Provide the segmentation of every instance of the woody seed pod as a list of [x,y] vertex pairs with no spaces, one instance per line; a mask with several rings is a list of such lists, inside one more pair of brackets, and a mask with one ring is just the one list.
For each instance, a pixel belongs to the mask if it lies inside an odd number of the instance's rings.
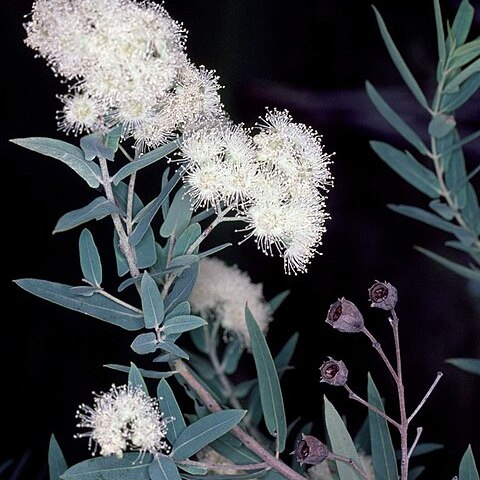
[[295,453],[297,460],[301,465],[306,464],[314,465],[319,464],[326,460],[330,453],[326,445],[316,438],[310,435],[306,435],[302,434],[302,439],[297,445],[294,453]]
[[320,368],[321,382],[324,382],[334,386],[342,386],[346,384],[348,377],[348,370],[345,365],[343,361],[337,361],[332,358],[328,356],[329,360],[324,362]]
[[342,298],[330,306],[327,316],[326,322],[330,324],[333,328],[339,330],[340,332],[353,333],[362,331],[364,327],[364,320],[362,315],[356,306],[351,302],[343,298]]
[[397,302],[398,297],[396,288],[388,282],[382,282],[376,281],[372,287],[370,287],[368,291],[371,302],[371,307],[378,308],[386,310],[390,310],[394,309]]

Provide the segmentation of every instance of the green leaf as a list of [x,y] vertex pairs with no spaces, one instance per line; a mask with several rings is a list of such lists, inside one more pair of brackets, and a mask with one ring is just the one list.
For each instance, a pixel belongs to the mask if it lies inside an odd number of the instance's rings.
[[412,468],[408,473],[408,480],[416,480],[423,472],[426,468],[423,466],[419,466]]
[[470,30],[473,19],[474,13],[474,9],[467,0],[463,0],[460,5],[451,28],[451,34],[457,47],[462,45],[465,41],[467,37]]
[[[170,371],[164,372],[158,372],[158,371],[142,369],[140,367],[139,371],[144,378],[160,379],[167,378],[175,374]],[[126,373],[129,373],[130,367],[122,365],[116,364],[105,364],[104,367],[114,370]]]
[[235,437],[231,434],[227,433],[212,443],[210,446],[212,448],[226,458],[236,464],[247,464],[259,462],[261,461],[259,457],[245,447],[240,440]]
[[171,311],[174,307],[183,302],[187,301],[194,287],[198,273],[198,263],[183,271],[174,284],[170,292],[167,296],[164,303],[166,312]]
[[134,340],[131,345],[132,350],[136,353],[142,355],[152,353],[156,351],[159,347],[159,343],[156,334],[152,332],[144,333],[137,336]]
[[191,311],[190,305],[188,301],[185,301],[180,303],[175,307],[166,315],[165,319],[167,320],[174,317],[184,315],[190,315]]
[[371,141],[370,146],[381,159],[391,168],[404,179],[420,191],[432,198],[439,198],[440,187],[438,180],[435,174],[420,163],[410,154],[401,151],[384,142]]
[[392,60],[404,81],[419,103],[427,110],[429,109],[427,101],[417,82],[408,68],[400,53],[394,43],[390,35],[382,17],[376,8],[372,6],[373,7],[382,37]]
[[285,344],[280,351],[276,356],[274,361],[277,371],[284,368],[288,367],[290,361],[295,351],[299,336],[298,332],[295,332],[289,339]]
[[168,425],[167,436],[168,441],[172,444],[175,442],[178,436],[186,427],[182,412],[176,400],[173,392],[166,380],[161,380],[158,385],[157,390],[157,394],[160,404],[160,408],[166,418],[171,418]]
[[[427,454],[444,448],[445,447],[441,444],[437,443],[419,443],[416,447],[411,456],[412,458]],[[400,459],[401,457],[401,452],[398,452]]]
[[429,207],[436,213],[443,218],[448,221],[450,221],[454,218],[455,214],[455,212],[445,203],[437,199],[433,200],[429,203]]
[[133,387],[137,387],[141,389],[147,396],[148,394],[148,390],[142,375],[140,371],[132,361],[130,364],[130,369],[128,375],[128,384],[132,386]]
[[50,438],[48,454],[48,460],[49,468],[50,480],[59,480],[61,475],[66,471],[68,467],[63,454],[57,441],[53,433]]
[[180,475],[174,461],[167,457],[159,456],[149,465],[149,470],[150,480],[181,480]]
[[84,229],[81,234],[79,240],[80,262],[83,275],[88,282],[99,287],[102,281],[102,267],[99,253],[91,233],[88,229]]
[[86,161],[83,151],[79,148],[70,144],[59,140],[42,137],[32,137],[28,138],[13,139],[11,142],[28,149],[59,160],[64,163],[73,170],[81,177],[85,180],[90,187],[95,188],[99,187],[101,182],[101,174],[100,169],[97,164]]
[[197,223],[193,223],[184,230],[175,243],[173,250],[173,258],[185,255],[192,244],[198,239],[201,234],[201,226]]
[[137,225],[129,238],[130,244],[134,246],[139,243],[147,231],[154,217],[160,208],[163,202],[167,199],[169,194],[181,178],[182,172],[180,168],[172,177],[161,191],[158,196],[140,211],[134,220]]
[[440,5],[439,0],[434,0],[434,6],[436,27],[437,37],[437,45],[440,63],[441,66],[445,65],[446,53],[445,40],[445,36],[443,27],[443,23]]
[[80,142],[80,147],[84,152],[86,161],[92,161],[95,157],[104,158],[113,161],[115,153],[112,149],[106,146],[104,142],[103,135],[96,132],[91,134],[81,137]]
[[121,327],[127,330],[134,331],[143,328],[144,323],[142,313],[133,307],[129,308],[114,301],[102,295],[97,293],[90,297],[83,296],[72,293],[71,286],[38,279],[22,279],[14,282],[19,286],[34,295],[72,310],[77,311]]
[[[444,157],[445,173],[445,182],[447,187],[451,193],[457,207],[461,209],[465,207],[467,202],[467,175],[464,156],[462,148],[458,148],[450,153],[449,155]],[[459,137],[457,130],[455,128],[450,134],[444,137],[446,142],[444,146],[442,143],[442,149],[438,148],[440,153],[444,147],[447,148],[450,144],[458,143]]]
[[445,136],[452,131],[452,129],[456,127],[456,122],[454,117],[440,113],[432,117],[428,127],[428,133],[437,139],[441,138]]
[[233,339],[228,343],[223,355],[222,364],[224,368],[225,373],[229,375],[234,373],[237,369],[239,361],[243,353],[244,349],[244,345],[237,339]]
[[[362,466],[353,442],[348,432],[342,419],[332,404],[324,396],[325,410],[325,418],[326,428],[332,452],[338,455],[342,455],[353,460],[357,466]],[[335,462],[336,464],[340,480],[362,480],[360,476],[347,464],[340,462]]]
[[251,348],[255,363],[259,384],[261,402],[265,423],[270,434],[276,438],[276,450],[281,453],[285,447],[287,430],[282,393],[276,368],[265,338],[257,323],[247,305],[245,309],[245,318],[251,341]]
[[426,155],[429,151],[422,140],[408,124],[398,115],[382,97],[372,84],[367,81],[366,84],[366,90],[370,99],[379,112],[392,127],[417,149],[422,154]]
[[464,277],[476,281],[480,281],[480,270],[475,270],[456,263],[445,258],[435,253],[421,247],[415,247],[415,249],[419,251],[428,257],[435,261],[439,263],[443,266]]
[[459,468],[459,480],[479,480],[479,474],[476,466],[475,461],[473,454],[471,445],[469,445],[461,461]]
[[192,208],[189,195],[185,187],[181,187],[177,192],[171,204],[166,217],[160,229],[160,235],[165,238],[171,237],[178,238],[181,233],[188,227],[192,216]]
[[92,220],[100,220],[111,214],[120,212],[118,207],[101,195],[95,199],[83,208],[71,211],[63,215],[58,221],[53,231],[54,235],[56,233],[67,231]]
[[460,85],[464,82],[471,76],[479,72],[480,72],[480,57],[462,70],[446,85],[444,89],[444,93],[454,93],[459,90]]
[[[369,409],[368,413],[369,423],[369,427],[371,438],[372,459],[376,478],[387,480],[398,480],[398,471],[396,462],[395,453],[390,434],[387,422],[385,419]],[[368,378],[368,402],[381,411],[384,412],[383,404],[380,395],[372,378],[369,373]]]
[[165,335],[169,335],[186,332],[203,326],[208,323],[200,317],[192,315],[181,315],[179,316],[173,317],[165,321],[163,327],[163,332]]
[[276,312],[276,311],[281,305],[288,296],[290,294],[290,290],[285,290],[274,297],[268,302],[272,314]]
[[204,258],[208,256],[213,255],[224,249],[229,247],[233,244],[229,242],[212,248],[200,253],[199,256],[200,258]]
[[118,150],[119,143],[121,138],[122,130],[122,125],[117,125],[108,132],[105,136],[105,146],[115,152]]
[[207,415],[189,426],[180,433],[172,448],[172,455],[177,460],[184,460],[195,454],[204,447],[220,437],[226,433],[239,423],[247,411],[241,410],[233,409],[231,410],[224,410]]
[[451,94],[445,94],[441,104],[442,109],[448,112],[451,112],[457,109],[470,99],[480,88],[480,73],[473,73],[461,86],[458,92]]
[[144,271],[141,282],[141,292],[140,290],[142,305],[142,309],[144,314],[145,326],[147,328],[156,329],[161,325],[164,319],[164,306],[162,297],[156,283],[150,275]]
[[371,456],[371,445],[369,423],[368,413],[366,418],[357,432],[354,438],[354,443],[357,449],[357,451],[361,451],[365,454]]
[[454,51],[451,62],[449,64],[450,68],[458,68],[462,67],[479,56],[480,54],[480,37],[476,38],[476,39],[461,46]]
[[112,180],[114,185],[118,185],[120,181],[126,178],[132,174],[160,160],[174,151],[179,147],[178,139],[167,144],[150,151],[144,154],[137,159],[121,168],[113,177]]
[[447,364],[448,363],[455,366],[460,369],[473,374],[480,375],[480,359],[472,358],[452,358],[445,360]]
[[62,480],[133,480],[151,480],[148,472],[151,455],[147,456],[143,463],[138,462],[138,453],[127,453],[120,459],[115,456],[93,458],[79,463],[68,469],[61,477]]
[[189,359],[189,355],[183,350],[179,347],[173,343],[168,341],[159,341],[158,344],[159,347],[167,352],[172,354],[176,356],[187,360]]

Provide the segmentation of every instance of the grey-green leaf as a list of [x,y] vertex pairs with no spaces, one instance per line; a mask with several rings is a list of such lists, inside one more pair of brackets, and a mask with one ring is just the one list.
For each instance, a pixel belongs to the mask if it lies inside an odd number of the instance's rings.
[[118,125],[114,127],[105,135],[105,146],[110,149],[115,153],[118,149],[119,143],[121,138],[122,130],[122,125]]
[[282,452],[285,447],[287,428],[283,402],[283,398],[279,380],[275,365],[265,338],[256,321],[247,305],[245,311],[245,318],[251,341],[251,348],[255,363],[259,384],[261,403],[266,426],[270,434],[276,438],[276,448],[278,452]]
[[152,332],[144,333],[137,336],[134,340],[131,345],[132,350],[136,353],[142,355],[152,353],[158,349],[159,345],[158,340],[156,334]]
[[113,161],[115,153],[114,150],[105,145],[102,133],[98,133],[96,132],[82,137],[80,140],[80,145],[85,155],[85,159],[88,161],[92,161],[96,157],[100,158],[104,158]]
[[150,480],[181,480],[181,478],[176,465],[174,461],[167,457],[163,456],[159,456],[153,460],[149,467]]
[[145,458],[143,463],[138,462],[138,453],[127,453],[120,459],[115,456],[99,457],[80,462],[68,469],[61,477],[62,480],[133,480],[150,480],[148,470],[151,459],[149,455]]
[[473,454],[471,445],[469,445],[461,461],[459,469],[459,480],[479,480],[479,475]]
[[463,0],[460,5],[451,28],[451,34],[454,38],[456,47],[461,46],[465,41],[467,37],[470,30],[473,19],[474,13],[474,8],[470,4],[468,0]]
[[71,286],[38,279],[22,279],[14,282],[25,290],[39,297],[62,306],[69,309],[80,312],[126,329],[132,331],[142,329],[144,324],[142,313],[132,307],[131,309],[97,293],[90,297],[75,294],[71,290]]
[[59,140],[42,137],[32,137],[28,138],[21,138],[10,140],[14,143],[28,149],[59,160],[64,163],[77,173],[81,177],[85,180],[90,187],[95,188],[99,187],[101,176],[100,168],[95,163],[86,161],[83,151],[79,148],[66,142]]
[[428,133],[435,138],[438,139],[443,137],[450,133],[456,125],[455,117],[451,116],[440,113],[434,116],[430,122],[428,128]]
[[244,350],[244,345],[238,339],[234,339],[228,343],[223,355],[222,364],[227,375],[233,374],[237,370],[238,364]]
[[142,375],[140,371],[133,362],[131,362],[130,367],[130,369],[128,375],[128,384],[132,386],[133,387],[140,388],[147,396],[148,394],[148,390]]
[[160,229],[160,235],[165,238],[171,237],[178,238],[181,233],[188,227],[192,214],[192,207],[190,201],[190,196],[184,187],[181,187],[177,192],[171,204],[166,217]]
[[52,433],[49,444],[48,457],[48,462],[49,468],[50,480],[59,480],[61,475],[66,471],[68,467],[63,454],[57,441],[54,435]]
[[88,229],[84,229],[81,234],[79,240],[80,262],[83,275],[86,280],[93,285],[100,286],[102,281],[102,267],[99,253],[91,233]]
[[444,92],[447,93],[453,93],[457,92],[461,84],[463,83],[473,75],[480,72],[480,57],[462,70],[455,76],[453,78],[445,87]]
[[175,442],[178,436],[186,427],[183,415],[172,390],[166,380],[161,380],[158,385],[157,390],[157,394],[160,404],[160,408],[166,418],[171,418],[168,425],[167,436],[168,441],[172,444]]
[[446,55],[445,36],[443,27],[443,23],[440,5],[439,0],[434,0],[434,6],[436,27],[437,39],[437,46],[439,57],[441,67],[445,64]]
[[195,284],[198,273],[198,264],[192,264],[191,267],[182,272],[174,284],[172,289],[165,299],[165,311],[168,313],[176,306],[182,302],[187,301],[192,291]]
[[201,233],[201,226],[197,223],[193,223],[184,230],[175,243],[173,250],[173,258],[185,255],[195,240],[197,240]]
[[[384,480],[398,480],[398,471],[396,461],[395,453],[387,422],[385,419],[369,409],[368,413],[371,442],[372,459],[376,478]],[[377,388],[372,378],[369,373],[368,378],[368,399],[369,403],[384,413],[383,403]]]
[[435,174],[420,163],[409,153],[405,153],[397,149],[386,143],[377,141],[370,141],[371,147],[380,158],[391,168],[404,179],[420,191],[432,198],[438,198],[441,189]]
[[[325,396],[324,398],[325,410],[325,420],[327,433],[331,449],[335,454],[344,456],[353,460],[357,466],[361,466],[360,460],[354,444],[342,419],[334,407]],[[335,462],[337,467],[340,480],[362,480],[360,476],[348,465],[341,462]]]
[[408,480],[416,480],[426,468],[427,467],[421,466],[417,466],[413,468],[408,472]]
[[[168,371],[162,372],[151,370],[141,369],[140,367],[139,371],[144,378],[149,378],[157,380],[170,377],[174,375],[174,372]],[[114,370],[126,373],[129,373],[130,369],[131,368],[123,365],[115,364],[105,364],[104,367]]]
[[55,233],[67,231],[92,220],[100,220],[111,214],[121,212],[116,205],[115,205],[106,198],[102,196],[95,199],[83,208],[71,211],[63,215],[58,221],[53,231]]
[[186,332],[203,326],[208,323],[200,317],[192,315],[181,315],[174,317],[170,318],[164,322],[163,327],[163,332],[165,335],[169,335]]
[[207,415],[189,426],[181,432],[173,445],[172,452],[173,457],[177,460],[184,460],[195,454],[204,447],[217,439],[226,433],[239,423],[246,413],[244,410],[232,409],[217,412]]
[[457,92],[450,94],[445,94],[444,98],[441,103],[442,109],[448,112],[451,112],[457,109],[470,99],[480,88],[480,73],[477,72],[473,74],[462,84]]
[[417,100],[425,109],[429,109],[428,103],[424,95],[417,82],[408,68],[400,53],[394,43],[390,35],[383,19],[377,9],[373,5],[373,7],[382,37],[393,62],[408,87]]
[[178,141],[176,140],[150,151],[137,159],[121,168],[114,176],[112,180],[114,185],[118,185],[119,182],[133,173],[138,171],[160,160],[171,153],[178,148]]
[[480,281],[480,270],[466,267],[464,266],[449,260],[439,255],[424,248],[420,247],[415,247],[415,249],[419,251],[428,257],[454,272],[466,278],[477,281]]
[[452,358],[445,360],[447,364],[448,363],[455,366],[460,369],[473,374],[480,375],[480,359],[474,358]]
[[422,140],[408,124],[398,115],[382,97],[372,84],[367,81],[366,84],[366,89],[368,96],[379,112],[391,126],[409,142],[421,153],[425,155],[429,151]]
[[290,294],[290,290],[286,290],[282,292],[281,292],[271,299],[268,303],[270,307],[272,314],[276,312],[278,308],[282,305],[284,301],[288,296]]
[[472,41],[465,44],[456,49],[452,56],[452,59],[450,63],[450,68],[459,68],[467,64],[471,61],[480,56],[480,36]]
[[446,220],[449,221],[453,219],[455,215],[455,212],[445,203],[437,199],[433,200],[429,203],[429,207],[433,210],[439,215]]
[[158,328],[162,323],[164,319],[164,307],[163,300],[155,280],[146,272],[144,272],[142,277],[140,295],[141,293],[142,308],[144,315],[145,327],[151,329]]

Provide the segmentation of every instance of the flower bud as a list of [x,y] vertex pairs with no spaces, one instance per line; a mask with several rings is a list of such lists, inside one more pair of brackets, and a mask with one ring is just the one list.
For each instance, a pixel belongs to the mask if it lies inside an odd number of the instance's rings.
[[320,368],[321,382],[324,382],[334,386],[342,386],[346,384],[348,377],[348,370],[345,365],[343,361],[337,361],[332,358],[328,356],[329,360],[324,362]]
[[370,287],[368,291],[371,302],[371,307],[378,308],[386,310],[390,310],[394,309],[397,302],[398,297],[396,288],[388,282],[382,282],[376,281],[372,287]]
[[342,298],[330,306],[327,316],[326,322],[330,324],[333,328],[338,330],[341,332],[353,333],[362,331],[364,327],[364,320],[362,315],[356,306],[351,302],[343,298]]
[[310,435],[306,435],[302,434],[302,439],[297,445],[294,453],[295,453],[297,460],[301,465],[305,464],[309,464],[313,465],[322,463],[323,461],[327,459],[329,455],[329,451],[326,445],[316,438]]

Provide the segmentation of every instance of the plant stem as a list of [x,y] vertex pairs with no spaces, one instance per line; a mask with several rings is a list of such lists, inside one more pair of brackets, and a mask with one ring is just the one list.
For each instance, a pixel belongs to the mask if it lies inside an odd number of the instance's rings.
[[431,386],[420,402],[416,408],[408,418],[408,423],[410,423],[412,419],[413,419],[423,406],[429,397],[440,380],[442,378],[443,374],[442,372],[437,372],[436,378]]
[[347,384],[345,384],[344,387],[348,392],[350,398],[360,403],[382,417],[398,429],[400,430],[401,427],[399,423],[398,423],[386,414],[353,392]]
[[385,354],[380,344],[374,336],[370,333],[368,329],[364,326],[362,332],[369,338],[372,343],[373,348],[377,351],[394,379],[397,384],[398,382],[398,376],[391,363]]
[[366,474],[363,469],[356,464],[351,458],[340,455],[335,454],[332,452],[330,452],[328,459],[339,461],[348,465],[354,470],[365,480],[371,480]]
[[412,455],[416,447],[422,433],[423,429],[422,427],[418,427],[417,429],[417,433],[415,439],[410,448],[408,452],[408,457],[409,459]]
[[124,307],[134,312],[141,314],[143,314],[143,311],[115,297],[104,290],[99,289],[95,292],[98,293]]
[[[246,447],[265,461],[270,467],[278,472],[286,478],[290,480],[304,480],[303,476],[296,472],[279,459],[277,458],[240,427],[236,426],[231,429],[230,433],[239,439]],[[222,411],[220,406],[210,394],[203,387],[190,372],[185,364],[181,359],[174,362],[174,369],[189,385],[198,395],[206,407],[212,412]]]
[[208,464],[203,462],[187,460],[182,461],[175,462],[182,465],[187,465],[206,468],[208,470],[256,470],[269,468],[269,464],[267,462],[246,464],[239,465],[233,464]]
[[136,172],[133,172],[130,177],[128,186],[127,205],[126,230],[127,235],[130,235],[132,233],[133,225],[133,211],[134,197],[134,193],[136,178]]
[[401,356],[399,336],[399,320],[394,309],[390,310],[392,315],[391,323],[393,330],[396,357],[397,377],[397,387],[400,412],[401,462],[401,480],[408,480],[408,466],[409,462],[408,451],[408,420],[406,412],[405,393],[403,382]]
[[[140,272],[136,264],[136,258],[135,253],[129,242],[128,237],[125,231],[119,214],[114,212],[111,216],[119,238],[119,247],[126,260],[132,277],[136,277],[139,276]],[[104,157],[99,157],[99,161],[100,165],[105,193],[107,199],[114,204],[116,203],[112,188],[110,175],[108,169],[107,161]]]

